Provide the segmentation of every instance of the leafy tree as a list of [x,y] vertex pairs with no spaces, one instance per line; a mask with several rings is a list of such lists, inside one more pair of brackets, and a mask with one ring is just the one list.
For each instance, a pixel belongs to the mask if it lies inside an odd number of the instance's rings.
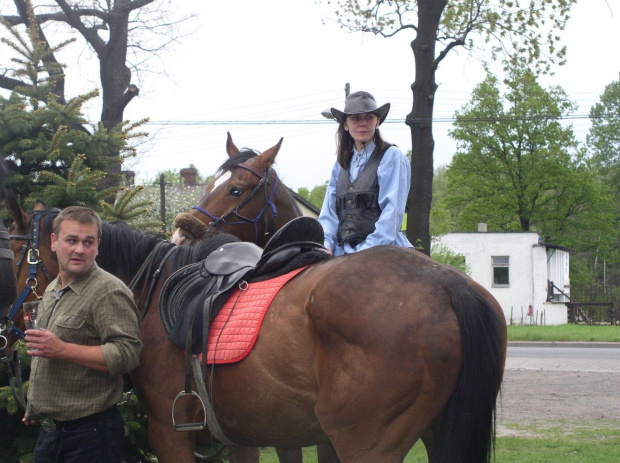
[[592,124],[588,138],[588,144],[592,152],[595,165],[599,168],[608,183],[614,187],[617,198],[620,198],[620,80],[611,83],[607,86],[598,103],[591,108],[590,117]]
[[327,187],[329,182],[327,180],[325,183],[316,186],[309,190],[304,187],[299,187],[297,193],[305,199],[320,209],[323,204]]
[[612,239],[613,243],[608,253],[603,253],[604,247],[596,249],[596,253],[589,255],[588,260],[594,273],[598,274],[600,281],[609,282],[620,287],[620,234],[619,230],[620,226],[620,81],[614,81],[606,87],[598,103],[591,108],[590,117],[592,124],[588,138],[588,143],[592,156],[592,162],[599,176],[610,191],[612,196],[613,215],[615,235]]
[[408,202],[407,236],[412,243],[421,243],[423,253],[430,253],[429,220],[432,200],[433,158],[434,142],[432,132],[433,109],[437,87],[435,76],[437,69],[452,50],[462,48],[479,57],[487,56],[492,62],[501,55],[506,62],[524,61],[528,66],[549,72],[552,63],[564,60],[565,48],[558,46],[559,38],[557,32],[564,29],[571,7],[577,0],[499,0],[495,2],[483,0],[336,0],[336,12],[339,23],[350,30],[368,32],[388,38],[400,32],[413,34],[411,45],[415,62],[415,81],[412,86],[413,98],[412,112],[405,119],[411,130],[412,144],[412,187]]
[[[433,185],[432,205],[430,219],[430,230],[431,236],[437,236],[445,234],[455,229],[454,225],[457,214],[455,209],[448,207],[445,200],[448,195],[448,175],[447,177],[448,166],[441,166],[435,170]],[[432,247],[431,256],[434,252]]]
[[475,230],[477,222],[487,222],[491,229],[510,231],[539,231],[543,240],[570,247],[601,246],[600,236],[609,236],[611,229],[608,191],[585,161],[583,150],[579,150],[571,127],[563,127],[558,118],[573,106],[560,87],[542,88],[531,71],[516,66],[505,83],[507,89],[504,95],[496,77],[490,74],[474,91],[470,102],[457,115],[451,135],[458,143],[458,152],[448,170],[449,193],[446,202],[458,211],[457,226],[462,230]]
[[444,245],[437,244],[433,244],[431,250],[431,254],[432,258],[441,263],[452,266],[465,273],[471,276],[471,271],[470,267],[466,262],[465,256],[454,252]]
[[[41,41],[51,53],[46,54],[41,69],[53,78],[53,92],[57,103],[65,104],[65,75],[60,69],[54,48],[49,45],[48,38],[39,25],[47,23],[59,24],[60,28],[55,29],[59,34],[72,33],[83,40],[98,57],[101,83],[102,107],[99,131],[113,132],[123,121],[124,108],[139,94],[139,87],[132,83],[132,72],[136,72],[139,64],[143,70],[149,57],[155,56],[177,37],[173,27],[185,18],[175,20],[173,14],[161,5],[168,2],[149,0],[119,0],[102,2],[98,0],[80,0],[69,2],[65,0],[42,1],[28,0],[13,0],[15,14],[6,14],[8,2],[4,2],[2,16],[5,25],[24,25],[36,28]],[[119,184],[123,153],[112,145],[102,155],[110,158],[104,169],[108,174],[101,184],[100,190]],[[20,74],[13,72],[10,67],[4,66],[0,71],[0,88],[11,90],[28,85]],[[31,2],[37,10],[36,18],[28,13]]]

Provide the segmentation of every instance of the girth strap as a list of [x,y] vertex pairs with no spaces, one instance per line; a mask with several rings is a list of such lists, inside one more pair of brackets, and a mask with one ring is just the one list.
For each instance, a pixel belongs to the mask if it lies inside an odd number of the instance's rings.
[[[204,404],[204,410],[208,427],[211,433],[217,440],[226,445],[237,445],[227,438],[224,434],[215,415],[211,398],[208,393],[204,381],[196,380],[198,392]],[[195,378],[201,378],[201,369],[199,357],[192,357],[192,366]]]

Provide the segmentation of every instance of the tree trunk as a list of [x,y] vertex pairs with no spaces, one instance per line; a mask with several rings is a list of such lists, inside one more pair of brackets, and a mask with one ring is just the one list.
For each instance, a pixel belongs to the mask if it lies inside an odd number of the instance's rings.
[[[102,87],[102,107],[101,120],[104,127],[109,131],[123,120],[124,109],[132,98],[138,94],[137,87],[130,86],[131,78],[131,72],[126,64],[128,37],[128,11],[110,11],[108,24],[110,29],[109,41],[98,54],[100,65],[100,76]],[[106,168],[107,175],[100,184],[100,190],[120,184],[121,179],[121,164],[118,152],[109,152],[102,155],[115,159]],[[130,88],[136,89],[131,92]]]
[[425,254],[430,256],[430,231],[429,226],[432,195],[434,141],[432,131],[432,123],[434,104],[434,99],[437,88],[435,80],[436,65],[435,60],[435,49],[437,30],[442,13],[446,5],[446,0],[418,0],[418,28],[416,37],[411,43],[415,61],[416,78],[411,87],[413,94],[413,103],[412,112],[406,117],[406,124],[411,128],[412,144],[412,186],[408,197],[407,236],[409,240],[419,250]]

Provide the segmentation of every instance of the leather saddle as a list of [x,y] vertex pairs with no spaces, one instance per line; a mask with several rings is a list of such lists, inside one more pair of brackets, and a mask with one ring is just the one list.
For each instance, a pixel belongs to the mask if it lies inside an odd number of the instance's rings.
[[178,346],[196,355],[200,353],[206,354],[206,342],[209,326],[234,289],[243,283],[272,278],[305,265],[328,259],[329,255],[323,248],[324,237],[322,228],[317,220],[309,217],[298,217],[288,223],[274,234],[263,250],[255,244],[246,242],[231,242],[220,246],[203,261],[183,267],[174,273],[164,284],[159,301],[159,310],[163,325],[170,339]]

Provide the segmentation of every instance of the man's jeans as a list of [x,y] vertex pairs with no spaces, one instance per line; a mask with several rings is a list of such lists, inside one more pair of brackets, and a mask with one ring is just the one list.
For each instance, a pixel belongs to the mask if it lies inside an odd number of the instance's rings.
[[122,451],[124,440],[124,423],[120,410],[115,406],[105,411],[74,420],[61,422],[57,421],[55,430],[49,433],[41,428],[34,452],[34,463],[121,463]]

